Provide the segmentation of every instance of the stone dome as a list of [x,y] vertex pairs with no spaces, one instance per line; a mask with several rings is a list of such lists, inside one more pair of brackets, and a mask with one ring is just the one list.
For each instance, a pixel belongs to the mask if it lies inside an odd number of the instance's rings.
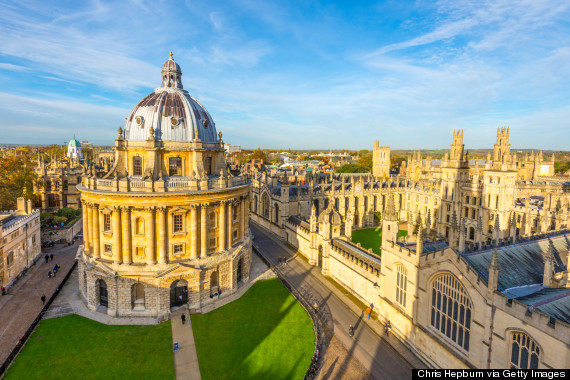
[[150,128],[154,128],[154,138],[159,141],[170,142],[189,142],[195,140],[197,136],[202,142],[217,143],[218,139],[214,122],[207,110],[183,88],[181,80],[182,73],[178,64],[174,61],[171,53],[169,59],[164,63],[161,71],[162,75],[162,82],[161,86],[141,100],[132,110],[126,120],[124,131],[124,138],[128,141],[140,141],[147,140],[150,136]]

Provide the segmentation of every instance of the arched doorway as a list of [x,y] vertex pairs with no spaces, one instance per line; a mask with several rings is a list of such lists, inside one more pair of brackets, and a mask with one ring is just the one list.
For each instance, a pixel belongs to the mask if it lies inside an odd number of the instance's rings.
[[99,279],[98,282],[99,297],[98,298],[100,306],[108,307],[108,292],[106,282],[103,280]]
[[243,259],[240,258],[237,265],[236,276],[236,281],[238,285],[242,283],[243,262]]
[[319,245],[318,252],[318,261],[317,263],[319,268],[322,268],[323,253],[323,249],[322,245]]
[[188,302],[188,285],[186,280],[182,279],[172,282],[170,289],[170,306],[175,307],[180,306]]
[[135,310],[145,310],[145,293],[144,286],[142,283],[138,283],[133,285],[131,291],[132,309]]
[[219,289],[218,280],[218,273],[217,271],[213,271],[211,274],[210,279],[210,295],[211,297],[216,294],[217,294]]

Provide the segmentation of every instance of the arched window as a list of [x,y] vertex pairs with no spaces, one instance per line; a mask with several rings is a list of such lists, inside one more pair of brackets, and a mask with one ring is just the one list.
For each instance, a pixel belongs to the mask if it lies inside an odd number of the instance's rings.
[[212,174],[212,158],[210,157],[205,157],[204,162],[204,168],[206,172],[207,176],[208,175]]
[[435,278],[432,283],[431,290],[431,315],[430,324],[434,328],[442,335],[466,351],[470,350],[469,349],[471,315],[472,306],[468,294],[463,286],[457,278],[450,274],[442,274]]
[[267,218],[269,218],[269,198],[267,194],[265,192],[262,197],[262,215]]
[[137,217],[135,223],[135,234],[138,235],[144,235],[145,231],[144,219],[141,217]]
[[518,331],[511,334],[511,354],[509,368],[514,369],[538,369],[540,349],[533,339],[523,332]]
[[397,264],[397,273],[396,296],[396,300],[401,306],[406,307],[406,300],[407,278],[407,271],[403,265]]
[[133,157],[133,174],[134,176],[138,176],[142,175],[142,157],[138,156],[134,156],[136,157]]
[[171,177],[178,176],[182,176],[182,159],[179,157],[170,157],[169,160],[169,176]]

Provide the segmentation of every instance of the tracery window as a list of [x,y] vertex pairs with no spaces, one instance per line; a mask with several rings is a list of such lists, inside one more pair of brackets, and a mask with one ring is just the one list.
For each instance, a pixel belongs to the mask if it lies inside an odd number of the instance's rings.
[[466,351],[470,350],[469,349],[471,315],[472,306],[468,294],[463,286],[457,278],[450,274],[442,274],[433,280],[431,288],[431,315],[430,324],[434,328],[443,336]]
[[134,176],[138,176],[142,175],[142,157],[138,156],[134,156],[136,157],[133,157],[133,174]]
[[538,369],[540,349],[533,339],[523,332],[518,331],[511,334],[511,356],[509,366],[512,369]]
[[182,176],[182,159],[179,157],[170,157],[169,160],[169,175],[170,177],[177,176]]
[[406,300],[407,278],[407,271],[402,264],[397,265],[397,273],[396,296],[396,301],[405,308],[406,305]]

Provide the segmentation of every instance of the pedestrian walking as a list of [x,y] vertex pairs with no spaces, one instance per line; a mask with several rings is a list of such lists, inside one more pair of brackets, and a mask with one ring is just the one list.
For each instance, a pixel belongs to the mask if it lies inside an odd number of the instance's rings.
[[185,313],[182,313],[181,316],[182,324],[184,325],[186,320],[186,316]]
[[46,263],[48,263],[49,259],[49,256],[46,254],[44,258]]
[[52,276],[52,272],[50,270],[48,273],[48,278],[49,280]]
[[7,288],[4,286],[2,286],[1,291],[2,291],[2,295],[6,295],[7,293]]
[[54,257],[53,253],[50,255],[51,260],[52,262]]
[[45,305],[46,298],[45,294],[41,296],[41,300],[43,305]]
[[351,337],[353,337],[354,333],[354,329],[352,325],[350,325],[348,330],[350,338]]
[[365,311],[367,316],[367,319],[370,319],[371,309],[370,307],[367,307]]
[[385,329],[386,335],[388,335],[391,329],[391,323],[389,319],[386,324]]

